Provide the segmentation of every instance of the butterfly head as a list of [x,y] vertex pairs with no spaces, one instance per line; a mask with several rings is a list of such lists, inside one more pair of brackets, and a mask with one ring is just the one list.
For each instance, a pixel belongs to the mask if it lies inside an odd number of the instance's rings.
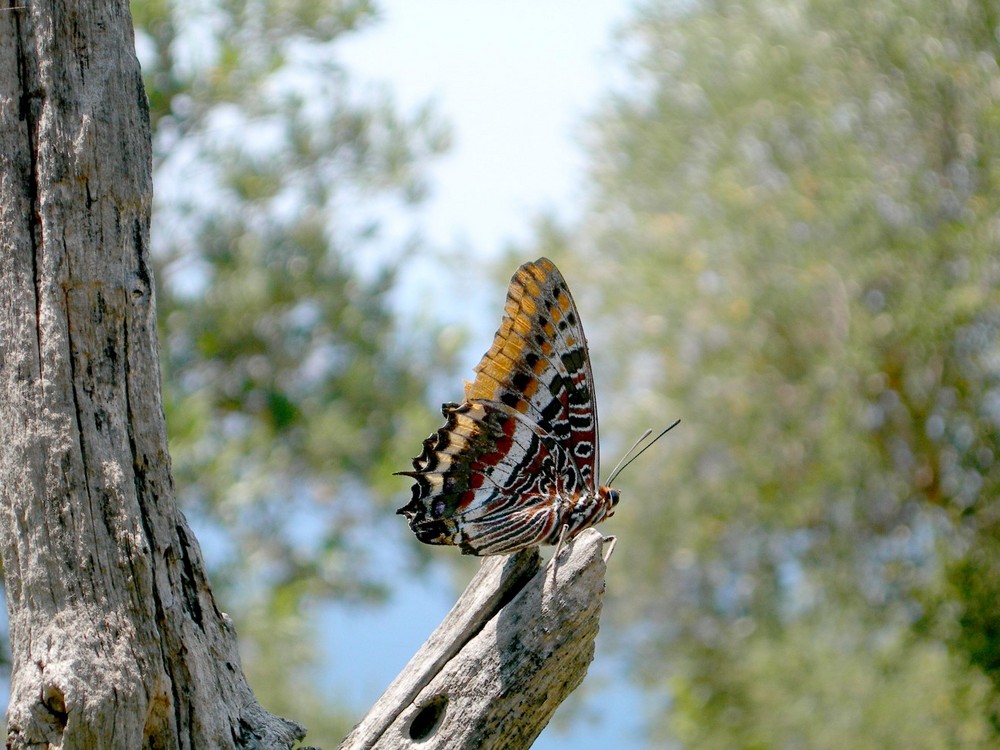
[[617,490],[608,486],[600,486],[598,489],[598,497],[601,505],[607,509],[605,517],[610,517],[613,513],[620,499],[620,492]]

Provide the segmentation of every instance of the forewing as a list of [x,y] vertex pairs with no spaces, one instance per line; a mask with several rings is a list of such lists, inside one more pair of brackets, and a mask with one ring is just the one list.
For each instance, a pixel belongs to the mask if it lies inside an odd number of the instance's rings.
[[565,280],[551,261],[543,258],[520,267],[512,278],[507,294],[504,315],[491,347],[476,367],[476,380],[466,387],[466,401],[491,404],[522,416],[531,429],[566,454],[568,465],[561,468],[565,485],[558,489],[565,491],[593,490],[597,482],[599,462],[596,399],[587,344],[578,312]]

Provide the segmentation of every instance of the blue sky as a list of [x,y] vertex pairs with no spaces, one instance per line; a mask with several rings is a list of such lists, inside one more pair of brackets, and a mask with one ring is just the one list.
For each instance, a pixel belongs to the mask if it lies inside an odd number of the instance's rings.
[[[339,55],[356,82],[390,89],[404,112],[431,99],[453,130],[453,150],[432,168],[432,195],[420,212],[419,225],[430,246],[461,250],[472,263],[494,257],[510,242],[530,239],[532,219],[544,210],[568,219],[577,215],[581,202],[586,161],[581,144],[585,119],[613,84],[618,71],[610,54],[615,29],[627,19],[630,3],[596,0],[583,3],[566,0],[467,0],[463,2],[390,0],[381,3],[383,22],[342,42]],[[385,562],[404,584],[388,607],[362,608],[334,605],[324,614],[333,638],[326,645],[334,675],[351,675],[350,686],[340,681],[341,697],[358,711],[359,719],[442,618],[456,597],[455,582],[442,569],[416,580],[391,553]],[[536,750],[642,748],[640,695],[628,685],[617,662],[599,640],[596,659],[582,688],[556,716],[556,724],[569,723],[558,732],[550,725],[535,744]],[[445,292],[430,275],[419,278],[424,294],[435,297]],[[503,290],[496,291],[494,317],[483,323],[487,337],[499,319]],[[401,534],[399,543],[413,542]]]
[[584,117],[594,109],[600,96],[613,83],[615,70],[610,53],[613,30],[627,18],[630,3],[596,0],[581,3],[568,0],[466,0],[460,3],[446,0],[382,1],[383,21],[372,29],[345,37],[339,48],[340,57],[362,82],[387,83],[405,111],[431,99],[452,126],[455,140],[451,153],[433,168],[434,193],[422,212],[428,238],[437,245],[463,244],[474,255],[493,255],[507,240],[529,238],[530,218],[543,209],[571,217],[581,197],[581,180],[585,162],[579,141]]

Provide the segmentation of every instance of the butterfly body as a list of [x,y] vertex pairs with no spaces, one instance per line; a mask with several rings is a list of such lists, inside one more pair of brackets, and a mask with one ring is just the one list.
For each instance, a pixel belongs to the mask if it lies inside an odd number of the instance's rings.
[[564,280],[552,262],[544,258],[520,267],[510,282],[503,320],[491,347],[476,367],[476,380],[466,384],[464,403],[442,405],[445,424],[424,441],[422,454],[413,460],[413,470],[399,473],[415,479],[412,500],[400,510],[419,540],[426,543],[456,545],[466,554],[482,555],[505,554],[541,544],[554,544],[611,516],[619,499],[618,491],[597,485],[598,457],[596,403],[588,350],[577,310]]

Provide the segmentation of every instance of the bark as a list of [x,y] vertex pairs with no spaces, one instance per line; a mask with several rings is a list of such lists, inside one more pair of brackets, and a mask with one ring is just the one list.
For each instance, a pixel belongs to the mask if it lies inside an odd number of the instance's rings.
[[128,4],[123,0],[13,0],[0,11],[0,549],[3,559],[13,661],[7,747],[110,748],[289,748],[303,728],[268,714],[257,703],[242,674],[233,629],[213,601],[197,543],[175,504],[161,403],[153,289],[148,248],[151,199],[151,151],[148,110],[135,52]]
[[580,534],[559,557],[557,566],[541,567],[537,548],[506,557],[488,558],[446,618],[343,743],[340,750],[527,750],[564,699],[582,682],[593,656],[603,598],[606,567],[603,557],[604,538],[592,528]]

